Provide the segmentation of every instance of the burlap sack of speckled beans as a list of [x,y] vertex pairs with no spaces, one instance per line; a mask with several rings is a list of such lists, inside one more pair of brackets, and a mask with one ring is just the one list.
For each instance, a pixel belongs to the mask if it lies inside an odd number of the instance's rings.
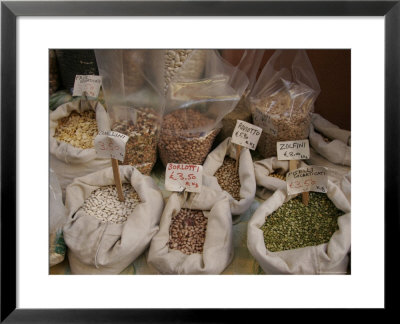
[[[286,191],[287,189],[286,179],[286,175],[289,170],[289,161],[285,160],[278,160],[277,157],[272,157],[267,159],[261,160],[254,162],[254,168],[255,176],[257,187],[256,192],[256,196],[264,200],[268,198],[277,190],[281,190]],[[308,165],[301,160],[298,164],[298,168],[307,166]]]
[[249,97],[253,119],[253,123],[263,129],[262,133],[257,146],[258,152],[265,158],[276,156],[276,143],[279,141],[299,140],[308,138],[314,102],[320,91],[319,84],[305,50],[278,50],[273,55],[263,69]]
[[265,50],[245,50],[237,67],[246,74],[249,80],[248,86],[245,91],[235,108],[222,119],[222,127],[220,132],[217,137],[216,141],[219,143],[227,138],[232,136],[237,120],[241,120],[252,124],[252,116],[248,101],[248,97],[256,80],[257,73]]
[[205,186],[208,181],[204,175],[202,191],[198,194],[192,193],[181,194],[175,193],[170,196],[161,217],[159,232],[152,239],[147,258],[148,264],[163,274],[220,274],[229,265],[233,258],[233,239],[232,218],[228,198],[221,192]]
[[65,242],[68,248],[68,258],[72,274],[118,274],[128,266],[139,256],[143,253],[158,230],[158,226],[164,203],[161,192],[150,176],[142,175],[136,168],[129,166],[119,166],[125,202],[119,201],[116,190],[112,167],[76,179],[67,187],[66,204],[68,219],[63,229]]
[[98,157],[94,147],[94,140],[97,135],[99,130],[106,130],[107,126],[106,120],[107,114],[103,106],[96,101],[76,100],[62,105],[52,112],[50,112],[50,132],[49,136],[50,166],[56,173],[65,199],[65,189],[67,185],[71,183],[73,179],[96,171],[111,166],[111,160]]
[[313,113],[312,116],[312,122],[310,126],[310,132],[309,136],[310,144],[318,153],[329,161],[336,164],[351,166],[351,146],[350,140],[351,136],[351,132],[340,128],[322,117],[321,115]]
[[268,199],[261,204],[249,221],[247,235],[247,244],[249,251],[259,264],[266,274],[347,274],[351,244],[351,206],[350,202],[340,187],[328,180],[328,194],[310,192],[309,202],[308,206],[303,205],[300,194],[291,200],[283,190],[278,190]]
[[217,189],[221,190],[228,195],[232,215],[241,215],[248,209],[254,200],[256,188],[256,183],[252,158],[249,149],[243,147],[240,152],[238,168],[236,170],[237,146],[231,142],[230,136],[217,146],[213,151],[209,153],[203,165],[203,173],[217,178]]

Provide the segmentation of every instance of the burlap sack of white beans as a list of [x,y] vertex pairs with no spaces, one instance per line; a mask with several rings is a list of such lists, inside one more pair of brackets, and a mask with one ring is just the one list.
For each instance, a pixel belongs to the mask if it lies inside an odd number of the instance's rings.
[[[275,173],[279,174],[286,177],[286,174],[289,170],[289,161],[285,160],[280,160],[276,157],[272,157],[254,162],[254,169],[256,182],[257,186],[256,191],[256,196],[264,200],[268,198],[277,190],[282,190],[287,191],[287,186],[286,181],[280,179],[275,177],[270,176],[270,174]],[[302,161],[298,164],[298,168],[307,166],[307,164]]]
[[[313,113],[312,116],[312,122],[310,126],[310,132],[309,137],[310,145],[321,155],[331,162],[342,165],[351,166],[351,148],[350,143],[351,133],[350,131],[341,129],[318,114]],[[332,140],[329,143],[325,142],[323,137],[321,134]],[[317,130],[320,134],[314,131]]]
[[135,167],[127,166],[119,166],[120,174],[122,183],[130,183],[139,196],[141,201],[127,218],[126,222],[119,224],[108,222],[103,223],[95,217],[84,212],[81,208],[85,200],[90,196],[92,192],[100,187],[114,184],[113,172],[111,167],[96,172],[76,179],[66,189],[66,204],[68,220],[63,229],[65,242],[68,248],[69,263],[73,274],[118,274],[143,253],[158,230],[158,226],[164,203],[161,192],[150,176],[142,175]]
[[[222,191],[228,196],[232,215],[239,215],[245,212],[250,206],[254,200],[256,189],[256,183],[252,158],[249,149],[242,147],[239,158],[239,167],[238,167],[240,183],[240,200],[235,200],[227,191]],[[237,146],[231,142],[231,137],[228,137],[222,142],[210,153],[208,155],[203,165],[203,173],[213,177],[215,173],[222,165],[226,155],[235,160],[236,160],[236,156]],[[217,181],[216,183],[217,189],[222,190]]]
[[280,207],[285,202],[289,199],[285,191],[281,190],[277,190],[269,199],[262,203],[253,215],[248,224],[247,241],[247,245],[250,252],[260,265],[266,274],[346,274],[349,260],[348,256],[351,246],[351,206],[349,201],[341,189],[330,181],[328,181],[328,196],[338,209],[342,210],[345,214],[338,218],[338,223],[339,229],[334,233],[329,242],[320,245],[276,252],[271,252],[267,250],[264,242],[263,232],[260,228],[265,222],[265,218]]
[[50,113],[50,135],[49,133],[50,167],[56,172],[63,194],[63,198],[65,198],[65,188],[71,183],[74,178],[83,176],[96,171],[111,166],[111,159],[99,158],[94,148],[84,149],[76,147],[68,143],[60,141],[53,137],[59,121],[62,118],[68,116],[74,111],[81,113],[88,110],[94,110],[96,113],[96,119],[98,130],[109,130],[107,114],[103,106],[99,102],[96,106],[96,101],[83,101],[77,100],[61,105],[54,111]]
[[[219,274],[229,265],[233,258],[233,240],[232,217],[230,211],[228,197],[221,192],[208,188],[203,185],[201,193],[196,194],[192,193],[188,195],[186,200],[182,194],[175,193],[170,196],[162,215],[160,223],[160,230],[152,239],[148,255],[147,262],[159,272],[165,274]],[[208,219],[205,240],[202,253],[185,254],[178,250],[170,249],[168,245],[169,237],[169,231],[172,217],[179,213],[181,208],[186,208],[198,210],[202,210],[206,218]]]

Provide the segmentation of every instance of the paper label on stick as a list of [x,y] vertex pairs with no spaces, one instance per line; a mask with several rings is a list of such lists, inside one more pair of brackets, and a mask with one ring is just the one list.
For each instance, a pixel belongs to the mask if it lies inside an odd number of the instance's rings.
[[125,148],[126,144],[130,137],[123,134],[113,131],[100,131],[96,137],[94,142],[94,146],[97,153],[99,157],[116,159],[123,162],[125,155]]
[[263,130],[259,127],[246,122],[245,121],[237,120],[235,128],[232,135],[232,143],[240,145],[250,149],[255,150],[262,131]]
[[324,193],[327,193],[327,172],[324,167],[312,166],[308,166],[306,167],[300,168],[293,171],[287,173],[286,177],[287,187],[287,191],[289,195],[296,194],[304,192],[312,191]]
[[296,160],[309,159],[310,157],[309,140],[297,140],[295,141],[291,141],[277,142],[277,154],[278,160]]
[[165,181],[165,188],[170,191],[176,191],[180,192],[184,190],[191,192],[200,192],[202,185],[202,180],[203,168],[201,165],[187,164],[182,164],[168,163],[166,168]]
[[91,75],[76,75],[75,80],[73,91],[73,96],[81,96],[86,92],[87,97],[90,97],[97,98],[99,94],[101,83],[102,85],[102,78],[101,76]]
[[253,114],[253,122],[259,126],[260,127],[261,127],[264,132],[275,137],[279,136],[278,135],[278,129],[274,124],[269,116],[257,109],[256,109]]

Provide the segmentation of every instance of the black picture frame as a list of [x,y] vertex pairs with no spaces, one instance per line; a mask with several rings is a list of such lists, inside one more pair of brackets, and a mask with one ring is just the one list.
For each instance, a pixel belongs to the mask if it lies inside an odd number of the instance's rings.
[[398,255],[397,245],[389,242],[399,234],[399,153],[400,63],[400,0],[394,1],[150,1],[123,1],[85,2],[35,1],[23,2],[5,1],[1,3],[1,322],[10,323],[58,323],[115,322],[120,323],[135,322],[226,322],[235,319],[241,312],[250,313],[251,318],[256,318],[264,310],[226,309],[201,310],[191,309],[16,309],[16,137],[16,20],[18,16],[384,16],[385,22],[385,175],[385,309],[389,310],[396,306],[393,292],[398,285],[398,274],[388,264],[392,258]]

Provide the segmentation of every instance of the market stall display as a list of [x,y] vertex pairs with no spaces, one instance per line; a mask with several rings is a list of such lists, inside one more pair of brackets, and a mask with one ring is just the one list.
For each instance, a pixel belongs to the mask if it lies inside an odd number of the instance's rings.
[[115,274],[119,273],[135,260],[147,247],[158,229],[158,225],[164,204],[160,190],[149,176],[142,175],[138,170],[130,166],[120,166],[120,174],[124,188],[125,202],[121,202],[117,199],[112,168],[107,168],[76,179],[67,187],[66,204],[68,219],[63,229],[65,242],[68,248],[68,256],[72,274]]

